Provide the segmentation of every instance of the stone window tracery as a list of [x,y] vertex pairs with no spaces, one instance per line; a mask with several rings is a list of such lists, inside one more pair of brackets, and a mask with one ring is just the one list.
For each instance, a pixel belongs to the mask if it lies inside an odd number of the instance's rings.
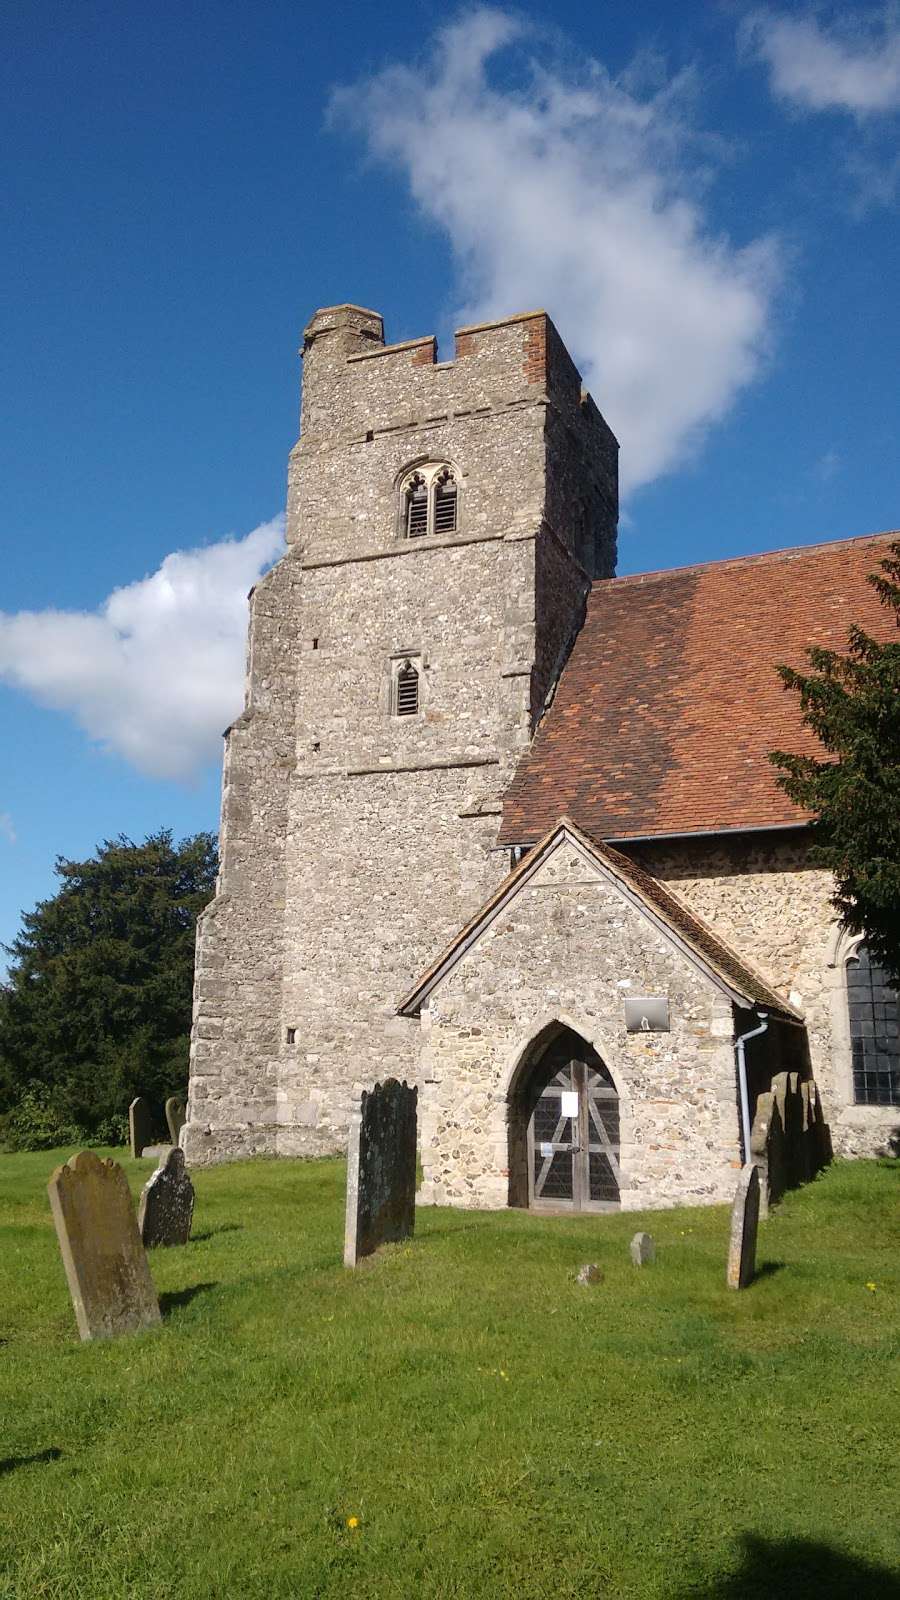
[[426,463],[419,466],[405,477],[401,485],[401,506],[400,525],[401,535],[409,539],[434,535],[447,535],[458,531],[458,487],[455,473],[448,463]]
[[854,1102],[863,1105],[900,1105],[900,993],[889,984],[885,971],[872,960],[865,945],[861,943],[846,961],[845,974],[852,1062]]

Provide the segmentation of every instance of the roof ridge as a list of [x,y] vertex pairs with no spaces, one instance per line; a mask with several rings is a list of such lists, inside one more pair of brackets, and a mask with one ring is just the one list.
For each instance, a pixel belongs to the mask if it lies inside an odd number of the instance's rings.
[[872,533],[816,542],[812,544],[781,547],[776,550],[712,559],[706,561],[669,568],[656,569],[643,573],[625,574],[594,580],[591,591],[591,598],[612,586],[632,585],[706,571],[797,558],[818,553],[824,550],[838,550],[881,541],[900,541],[900,530],[888,529]]
[[651,918],[655,916],[675,943],[681,945],[733,999],[740,995],[749,1006],[762,1005],[784,1017],[800,1018],[794,1007],[732,947],[643,866],[605,842],[588,833],[564,812],[434,959],[396,1007],[400,1014],[412,1015],[517,890],[521,882],[529,880],[561,836],[567,836],[603,867],[627,898],[629,893]]

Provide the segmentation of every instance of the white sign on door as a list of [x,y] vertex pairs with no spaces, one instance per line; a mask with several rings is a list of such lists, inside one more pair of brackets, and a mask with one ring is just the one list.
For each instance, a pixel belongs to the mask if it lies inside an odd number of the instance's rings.
[[578,1105],[579,1097],[577,1091],[563,1091],[561,1095],[561,1115],[566,1118],[578,1119]]

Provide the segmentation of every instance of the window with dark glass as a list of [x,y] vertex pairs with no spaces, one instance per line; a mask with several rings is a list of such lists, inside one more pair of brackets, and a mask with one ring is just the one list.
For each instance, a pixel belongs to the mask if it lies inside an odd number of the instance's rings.
[[846,964],[847,993],[855,1103],[867,1105],[900,1105],[900,994],[888,981],[886,972],[872,960],[865,944],[859,946]]

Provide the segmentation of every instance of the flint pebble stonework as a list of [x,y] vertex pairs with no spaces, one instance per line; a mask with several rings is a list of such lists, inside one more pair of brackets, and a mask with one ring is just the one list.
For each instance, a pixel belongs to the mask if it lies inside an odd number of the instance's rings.
[[[512,1134],[517,1085],[528,1070],[532,1046],[559,1017],[593,1045],[613,1077],[619,1095],[621,1206],[632,1210],[677,1204],[726,1203],[732,1196],[740,1159],[735,1080],[733,1007],[708,976],[571,843],[563,841],[468,949],[463,958],[437,983],[421,1013],[424,1079],[420,1104],[423,1202],[487,1208],[506,1207],[517,1187]],[[629,987],[669,996],[670,1032],[628,1032],[623,1001]]]
[[352,1268],[361,1257],[372,1254],[382,1243],[395,1242],[412,1235],[415,1221],[417,1118],[416,1113],[417,1089],[390,1079],[362,1095],[360,1112],[352,1121],[349,1140],[345,1229],[344,1265]]
[[[734,1017],[685,985],[651,942],[645,962],[617,960],[617,917],[600,918],[600,975],[594,974],[579,889],[557,894],[537,935],[537,970],[522,947],[508,972],[503,951],[464,998],[448,988],[421,1020],[398,1012],[399,1000],[505,877],[510,858],[497,844],[502,799],[545,711],[584,617],[589,586],[616,570],[617,446],[548,317],[536,311],[459,331],[451,360],[439,360],[431,336],[386,346],[379,313],[347,304],[317,311],[305,331],[300,440],[290,455],[285,555],[251,595],[245,707],[226,735],[217,895],[198,923],[188,1115],[180,1140],[191,1165],[256,1154],[315,1155],[343,1150],[361,1092],[390,1073],[421,1085],[427,1200],[498,1207],[509,1203],[508,1096],[510,1061],[554,1017],[592,1041],[622,1088],[623,1206],[728,1200],[741,1154],[735,1112]],[[836,937],[830,876],[811,864],[803,830],[786,834],[624,846],[805,1013],[811,1061],[837,1154],[872,1155],[888,1151],[900,1128],[897,1107],[855,1106],[843,978],[845,953]],[[446,466],[457,489],[455,528],[407,538],[402,487],[415,468]],[[620,984],[669,1001],[672,1033],[621,1036]],[[396,671],[409,658],[419,674],[416,714],[397,715]],[[779,1069],[804,1072],[803,1062],[782,1059]]]
[[88,1151],[80,1153],[55,1170],[48,1183],[49,1198],[81,1340],[109,1338],[155,1326],[160,1322],[160,1312],[125,1173],[119,1164]]
[[[226,738],[219,887],[199,929],[188,1121],[182,1139],[190,1164],[252,1153],[317,1154],[343,1149],[361,1091],[389,1073],[418,1080],[419,1032],[416,1022],[396,1015],[397,1002],[432,956],[504,877],[508,857],[495,849],[501,799],[581,621],[591,578],[614,571],[617,506],[617,447],[550,321],[540,312],[461,332],[453,360],[436,363],[433,338],[385,347],[378,313],[346,305],[317,312],[305,333],[301,437],[289,465],[286,557],[258,583],[252,597],[246,706]],[[449,535],[405,538],[399,485],[411,464],[447,461],[458,488],[457,528]],[[414,656],[420,676],[419,714],[396,716],[390,692],[395,663]]]
[[888,1155],[900,1128],[900,1107],[854,1105],[845,969],[849,948],[839,935],[831,902],[835,884],[830,874],[809,861],[809,842],[802,836],[773,834],[760,839],[662,841],[633,848],[636,859],[676,893],[734,949],[747,955],[763,976],[786,996],[794,993],[803,1012],[809,1046],[811,1071],[820,1095],[834,1154],[847,1157]]
[[166,1147],[161,1154],[158,1167],[142,1190],[138,1213],[138,1225],[144,1248],[183,1245],[189,1241],[194,1205],[194,1192],[190,1177],[185,1168],[184,1152],[176,1147]]

